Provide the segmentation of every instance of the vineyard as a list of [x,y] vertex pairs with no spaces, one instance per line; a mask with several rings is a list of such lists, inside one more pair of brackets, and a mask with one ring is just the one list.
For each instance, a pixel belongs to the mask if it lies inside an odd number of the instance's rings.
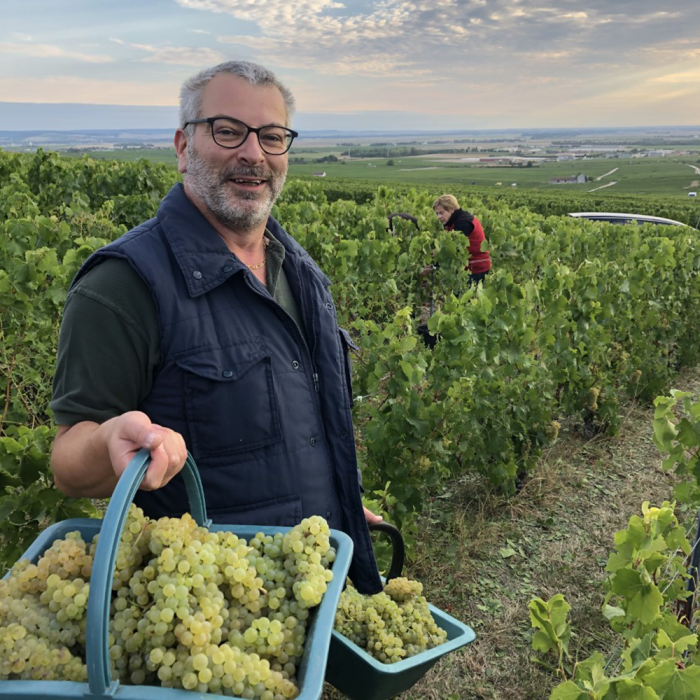
[[[647,402],[667,392],[680,369],[699,363],[700,238],[693,228],[601,225],[565,217],[566,212],[596,209],[596,199],[516,192],[453,191],[464,208],[476,213],[486,229],[494,268],[483,288],[469,288],[462,234],[443,231],[430,208],[437,190],[292,180],[272,213],[329,276],[340,322],[357,346],[353,359],[354,416],[367,505],[400,526],[410,547],[416,532],[416,519],[443,485],[464,475],[477,475],[506,496],[518,492],[543,453],[556,442],[561,422],[574,419],[586,435],[615,434],[621,424],[621,406],[630,396]],[[55,429],[48,407],[62,307],[72,277],[88,254],[154,214],[161,198],[180,176],[165,165],[68,159],[40,151],[32,157],[0,153],[0,411],[0,567],[7,568],[48,523],[95,512],[92,503],[66,499],[52,487],[48,454]],[[662,215],[694,225],[697,212],[691,204],[650,198],[605,197],[605,209]],[[433,351],[424,345],[417,327],[433,308],[427,327],[438,340]],[[419,224],[396,218],[390,230],[387,217],[396,211],[412,214]],[[432,276],[418,274],[428,264],[439,265]]]

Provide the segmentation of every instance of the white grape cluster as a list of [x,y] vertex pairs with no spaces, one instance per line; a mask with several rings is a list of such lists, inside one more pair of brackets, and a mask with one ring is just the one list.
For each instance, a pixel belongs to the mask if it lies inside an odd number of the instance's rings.
[[[229,531],[213,532],[198,526],[189,515],[152,521],[132,504],[117,552],[109,630],[109,653],[113,678],[125,684],[148,684],[262,700],[282,700],[297,696],[296,671],[303,653],[310,608],[319,604],[333,575],[330,569],[335,557],[326,520],[317,516],[305,519],[286,534],[256,535],[247,542]],[[34,565],[25,560],[18,562],[7,579],[0,581],[0,679],[57,679],[86,681],[85,628],[90,575],[98,536],[88,546],[76,531],[55,542]]]
[[422,595],[422,584],[403,578],[395,578],[388,583],[382,592],[372,596],[364,596],[351,586],[347,587],[341,596],[335,619],[336,630],[383,663],[394,663],[435,647],[447,640],[447,632],[438,626],[433,618],[426,600]]

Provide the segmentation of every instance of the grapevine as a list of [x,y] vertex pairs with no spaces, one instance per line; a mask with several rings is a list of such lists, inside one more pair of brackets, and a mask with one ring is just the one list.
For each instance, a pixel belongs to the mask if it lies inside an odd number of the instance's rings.
[[[392,518],[410,538],[415,516],[445,481],[474,472],[505,493],[513,493],[565,425],[583,426],[583,432],[615,432],[621,424],[620,405],[626,395],[647,400],[667,391],[678,370],[700,361],[700,315],[687,312],[700,304],[700,237],[685,227],[602,226],[560,215],[615,201],[617,210],[657,214],[695,225],[697,217],[689,202],[647,198],[547,195],[539,192],[454,191],[463,206],[476,214],[488,232],[493,268],[483,289],[467,289],[463,236],[442,230],[431,207],[437,190],[347,182],[290,180],[272,214],[310,254],[331,281],[338,319],[358,348],[355,352],[344,338],[348,388],[352,395],[357,452],[367,498],[395,502]],[[61,313],[69,285],[83,261],[94,251],[155,214],[158,203],[179,176],[175,169],[153,164],[70,159],[41,151],[33,155],[0,153],[0,389],[0,569],[7,570],[48,523],[95,514],[91,503],[64,498],[53,486],[48,458],[56,428],[49,407]],[[428,322],[430,333],[441,338],[433,351],[426,349],[417,331],[420,312],[429,308],[431,298],[435,312]],[[420,229],[398,218],[388,232],[388,215],[400,211],[416,216]],[[418,272],[431,263],[439,264],[428,285]]]

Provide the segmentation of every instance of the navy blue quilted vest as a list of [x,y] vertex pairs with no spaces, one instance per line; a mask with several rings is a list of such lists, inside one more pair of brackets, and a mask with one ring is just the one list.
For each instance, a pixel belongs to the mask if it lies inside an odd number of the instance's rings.
[[[361,592],[372,593],[382,589],[361,504],[352,423],[347,338],[338,326],[328,280],[307,254],[271,217],[266,226],[286,249],[284,270],[306,326],[302,329],[273,299],[264,286],[240,263],[188,198],[179,184],[162,201],[156,216],[90,256],[75,280],[102,260],[111,257],[127,259],[151,289],[160,321],[161,354],[151,393],[139,408],[157,423],[181,433],[200,470],[209,516],[217,523],[291,526],[313,513],[325,516],[331,527],[346,531],[355,542],[350,577]],[[189,510],[183,479],[177,476],[165,487],[153,492],[139,492],[135,501],[151,517],[179,515]]]

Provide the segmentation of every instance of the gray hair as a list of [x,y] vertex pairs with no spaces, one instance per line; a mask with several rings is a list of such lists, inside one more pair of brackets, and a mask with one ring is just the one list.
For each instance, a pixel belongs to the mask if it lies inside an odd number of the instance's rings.
[[[286,125],[289,126],[295,109],[294,98],[289,88],[282,84],[271,71],[258,64],[245,61],[228,61],[202,71],[186,80],[183,84],[180,93],[180,109],[179,113],[180,127],[184,129],[184,124],[200,116],[203,89],[213,77],[219,74],[230,74],[247,80],[251,85],[276,87],[280,92],[283,98],[286,112]],[[193,125],[188,127],[191,136]]]

